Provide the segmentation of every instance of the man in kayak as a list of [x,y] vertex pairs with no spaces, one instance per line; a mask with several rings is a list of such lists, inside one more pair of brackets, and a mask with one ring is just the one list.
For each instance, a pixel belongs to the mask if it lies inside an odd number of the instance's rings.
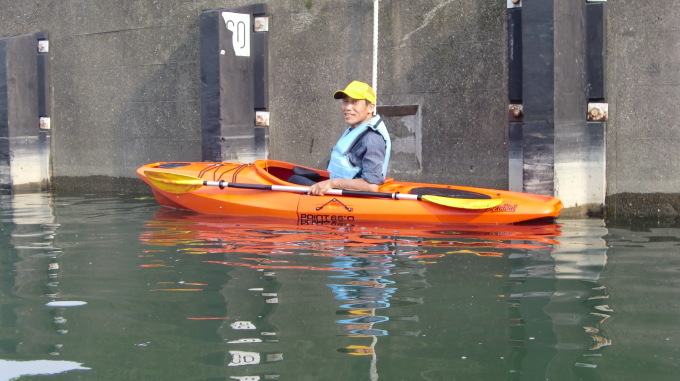
[[375,192],[385,180],[390,155],[391,143],[389,135],[381,116],[374,114],[376,106],[376,96],[372,87],[364,82],[353,81],[343,90],[335,91],[334,99],[342,99],[342,110],[345,121],[349,126],[333,148],[328,167],[330,174],[330,179],[316,183],[312,182],[298,181],[300,176],[293,176],[289,181],[311,186],[309,191],[310,195],[321,195],[331,189],[343,189]]

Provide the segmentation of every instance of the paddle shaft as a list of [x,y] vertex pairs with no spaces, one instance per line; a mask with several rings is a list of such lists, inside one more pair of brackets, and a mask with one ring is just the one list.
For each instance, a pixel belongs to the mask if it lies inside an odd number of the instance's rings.
[[[146,178],[157,188],[170,193],[179,194],[192,192],[203,186],[216,186],[222,189],[230,187],[234,188],[304,193],[309,193],[310,187],[239,183],[231,183],[223,181],[207,181],[190,175],[152,171],[145,171]],[[486,209],[494,207],[503,202],[502,198],[479,200],[481,199],[467,199],[430,195],[404,194],[398,192],[392,193],[331,189],[325,194],[344,196],[385,198],[399,200],[421,200],[449,207],[465,209]]]
[[[261,190],[284,191],[288,192],[305,193],[309,191],[310,187],[289,186],[275,185],[255,184],[233,183],[221,181],[203,181],[203,185],[208,186],[217,186],[222,189],[227,188],[256,189]],[[330,189],[325,194],[330,195],[364,197],[374,197],[395,199],[402,200],[421,200],[421,195],[396,193],[361,191],[334,189]]]

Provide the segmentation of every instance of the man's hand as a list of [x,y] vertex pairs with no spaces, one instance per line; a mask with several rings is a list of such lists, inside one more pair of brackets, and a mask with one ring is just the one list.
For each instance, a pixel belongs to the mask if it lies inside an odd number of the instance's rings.
[[313,195],[322,195],[326,193],[330,189],[334,188],[333,181],[335,179],[329,179],[317,183],[311,186],[308,192],[308,194]]
[[363,191],[376,192],[378,191],[378,185],[369,183],[360,178],[356,179],[345,179],[335,178],[322,181],[311,186],[308,194],[313,195],[322,195],[331,189],[339,189]]

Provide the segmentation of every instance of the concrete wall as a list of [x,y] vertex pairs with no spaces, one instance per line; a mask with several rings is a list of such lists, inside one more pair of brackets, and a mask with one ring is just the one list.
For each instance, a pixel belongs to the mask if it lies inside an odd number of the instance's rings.
[[[507,106],[505,4],[497,1],[380,1],[378,80],[378,105],[419,105],[419,121],[410,126],[407,121],[395,119],[387,120],[393,139],[393,154],[396,159],[410,160],[413,165],[395,169],[390,175],[405,179],[449,183],[461,183],[507,188],[506,110]],[[345,128],[340,118],[340,105],[330,95],[354,78],[371,83],[373,1],[313,1],[308,9],[300,2],[289,1],[285,10],[274,2],[269,3],[275,30],[284,32],[271,32],[270,49],[272,126],[270,130],[270,153],[272,157],[301,162],[319,167],[324,165],[332,145]],[[419,156],[411,152],[408,144],[420,139],[422,150]]]
[[121,178],[134,176],[134,168],[141,162],[174,159],[188,160],[200,158],[198,83],[198,16],[202,7],[199,3],[180,1],[167,2],[149,1],[65,1],[47,3],[40,1],[2,2],[0,17],[1,35],[45,31],[50,41],[51,78],[53,102],[52,123],[52,157],[54,185],[58,187],[82,186],[91,187],[101,183],[105,189],[121,182],[115,181],[104,185],[101,180],[85,179],[91,176]]
[[[201,160],[198,27],[202,9],[237,7],[254,1],[208,1],[85,1],[67,0],[55,2],[0,0],[0,35],[46,31],[49,35],[53,102],[52,125],[54,186],[63,189],[94,182],[87,177],[134,178],[134,168],[147,162],[177,160]],[[432,1],[381,0],[380,4],[378,86],[380,105],[419,105],[419,113],[409,119],[393,118],[389,124],[395,134],[395,157],[404,156],[413,162],[392,175],[403,178],[504,188],[508,186],[506,141],[505,4],[496,0]],[[323,167],[332,144],[344,129],[338,102],[332,99],[332,93],[354,79],[372,82],[373,0],[280,0],[267,2],[271,17],[270,46],[270,157]],[[117,180],[105,185],[126,188],[130,185]]]
[[[53,175],[57,189],[75,188],[129,190],[140,183],[134,179],[134,169],[143,163],[170,160],[201,160],[200,118],[199,19],[202,9],[235,7],[254,3],[242,0],[141,0],[137,1],[65,0],[56,2],[0,0],[0,36],[46,32],[50,40]],[[416,105],[418,112],[405,118],[392,118],[388,121],[396,142],[394,155],[402,164],[391,174],[402,179],[508,188],[507,107],[507,1],[489,0],[380,0],[378,101],[381,106]],[[678,174],[679,102],[680,32],[674,24],[680,15],[675,1],[651,0],[642,4],[633,0],[619,0],[607,2],[607,96],[609,119],[607,126],[607,206],[609,213],[656,214],[677,214]],[[371,82],[373,11],[372,0],[266,0],[272,24],[269,39],[270,157],[323,167],[331,145],[344,128],[337,103],[330,95],[354,78]],[[639,197],[653,192],[654,197]]]
[[680,1],[652,0],[642,3],[632,0],[608,1],[607,8],[608,36],[607,55],[607,100],[609,104],[609,121],[607,125],[607,208],[610,215],[680,215],[680,175],[680,101],[680,30],[677,25],[680,18]]

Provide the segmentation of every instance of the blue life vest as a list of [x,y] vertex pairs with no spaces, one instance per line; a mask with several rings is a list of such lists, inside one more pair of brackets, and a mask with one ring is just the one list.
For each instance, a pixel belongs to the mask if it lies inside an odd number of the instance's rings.
[[354,128],[348,128],[332,149],[330,161],[327,170],[330,172],[331,178],[337,178],[354,179],[363,168],[352,165],[349,159],[349,152],[359,138],[370,129],[380,133],[384,140],[386,145],[385,158],[382,168],[382,176],[386,177],[390,157],[391,147],[391,141],[386,127],[381,117],[378,115]]

